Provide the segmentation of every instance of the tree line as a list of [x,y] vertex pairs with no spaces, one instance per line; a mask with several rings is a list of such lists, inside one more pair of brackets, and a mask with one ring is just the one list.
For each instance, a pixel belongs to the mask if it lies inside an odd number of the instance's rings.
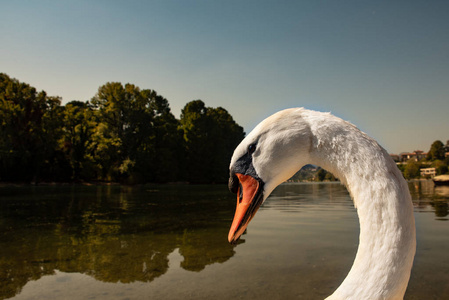
[[140,88],[132,84],[124,84],[117,82],[109,82],[99,87],[97,94],[88,101],[73,101],[61,106],[61,98],[47,95],[45,91],[38,91],[31,86],[0,72],[0,181],[19,182],[35,182],[50,181],[59,182],[104,181],[127,183],[168,182],[215,183],[226,182],[228,178],[228,165],[234,149],[243,138],[245,134],[242,127],[237,124],[229,113],[222,107],[215,108],[207,107],[202,100],[195,100],[187,103],[182,110],[180,119],[175,118],[166,99],[153,90]]
[[426,157],[420,160],[410,159],[404,164],[399,164],[398,166],[401,171],[406,179],[412,179],[421,177],[420,170],[422,168],[435,168],[436,175],[441,175],[449,173],[449,156],[445,156],[449,151],[449,140],[444,144],[439,140],[435,140],[431,145]]

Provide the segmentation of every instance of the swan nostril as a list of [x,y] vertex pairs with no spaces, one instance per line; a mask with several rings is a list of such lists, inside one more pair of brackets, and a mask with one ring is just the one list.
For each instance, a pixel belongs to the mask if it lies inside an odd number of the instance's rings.
[[238,188],[239,194],[239,203],[241,203],[243,199],[243,189],[241,184],[239,182],[239,190]]
[[229,179],[228,187],[231,192],[235,194],[239,193],[238,192],[239,184],[239,180],[238,178],[235,174],[231,174],[230,178]]

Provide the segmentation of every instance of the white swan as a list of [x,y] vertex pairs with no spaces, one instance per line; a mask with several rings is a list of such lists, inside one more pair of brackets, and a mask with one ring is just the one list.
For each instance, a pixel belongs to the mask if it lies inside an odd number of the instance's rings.
[[351,270],[341,285],[328,299],[402,299],[408,283],[416,248],[415,226],[412,203],[408,187],[400,172],[388,154],[378,143],[351,124],[328,113],[317,112],[300,108],[282,110],[262,121],[240,144],[235,150],[230,165],[229,189],[237,195],[237,208],[228,238],[230,242],[236,241],[245,230],[257,210],[277,185],[288,179],[306,164],[319,165],[337,176],[350,192],[359,217],[360,227],[359,247]]

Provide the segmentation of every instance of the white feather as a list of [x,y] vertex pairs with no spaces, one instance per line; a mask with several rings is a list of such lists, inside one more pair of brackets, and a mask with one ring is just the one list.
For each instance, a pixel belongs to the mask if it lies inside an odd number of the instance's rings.
[[290,177],[303,166],[309,163],[321,166],[336,175],[350,192],[359,217],[360,227],[359,247],[354,263],[348,275],[340,286],[328,299],[402,299],[404,295],[409,279],[416,247],[415,227],[412,202],[406,183],[397,167],[388,154],[377,142],[351,124],[328,113],[315,112],[301,108],[294,108],[281,111],[265,119],[249,134],[235,150],[231,163],[231,167],[246,151],[249,144],[257,142],[257,149],[253,155],[253,165],[260,178],[265,182],[264,194],[265,200],[275,187]]

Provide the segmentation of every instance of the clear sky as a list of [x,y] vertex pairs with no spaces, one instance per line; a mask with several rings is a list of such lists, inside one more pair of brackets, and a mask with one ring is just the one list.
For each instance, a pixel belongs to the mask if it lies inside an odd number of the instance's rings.
[[143,89],[154,89],[168,100],[175,116],[179,118],[182,107],[191,100],[201,99],[209,106],[226,108],[247,133],[262,119],[283,108],[301,107],[330,112],[352,122],[379,141],[391,153],[418,150],[428,151],[434,140],[449,141],[449,1],[276,1],[214,0],[194,1],[186,0],[132,1],[93,0],[59,1],[1,1],[0,16],[0,71],[55,96],[61,96],[64,103],[74,100],[90,100],[104,83],[112,81],[135,84]]

